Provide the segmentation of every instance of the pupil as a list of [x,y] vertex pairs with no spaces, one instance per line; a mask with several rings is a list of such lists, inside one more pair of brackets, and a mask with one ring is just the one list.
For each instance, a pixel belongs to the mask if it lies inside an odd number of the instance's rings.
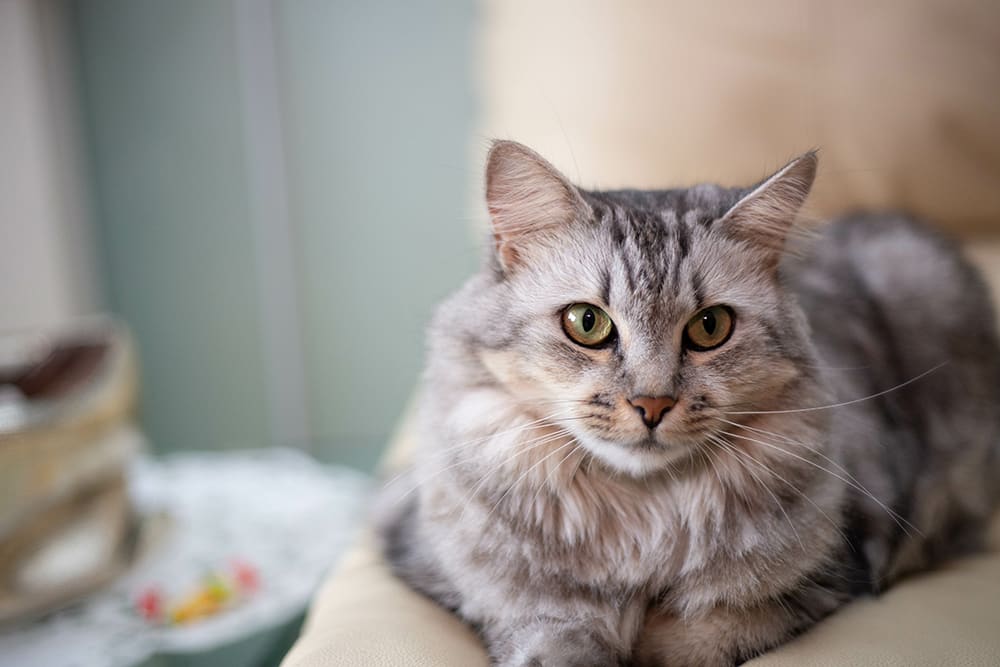
[[589,333],[593,329],[596,324],[596,316],[592,310],[588,309],[584,314],[582,320],[582,325],[585,332]]
[[706,333],[710,335],[714,334],[717,325],[716,318],[713,313],[709,312],[703,316],[703,327]]

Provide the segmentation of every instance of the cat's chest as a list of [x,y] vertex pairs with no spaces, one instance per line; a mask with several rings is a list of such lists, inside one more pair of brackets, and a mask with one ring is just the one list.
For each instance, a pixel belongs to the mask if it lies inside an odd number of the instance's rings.
[[725,501],[710,489],[675,482],[671,484],[645,483],[582,477],[560,490],[558,495],[545,498],[543,507],[536,514],[537,539],[543,543],[542,548],[556,549],[563,555],[567,569],[596,583],[608,581],[635,587],[662,587],[688,570],[702,568],[710,562],[718,541],[711,537],[725,520]]

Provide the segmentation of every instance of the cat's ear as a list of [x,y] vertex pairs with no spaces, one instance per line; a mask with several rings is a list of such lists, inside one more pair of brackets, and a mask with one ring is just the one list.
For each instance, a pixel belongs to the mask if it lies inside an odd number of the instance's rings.
[[577,189],[554,167],[537,153],[523,145],[512,141],[496,141],[492,146],[487,159],[486,174],[486,198],[498,260],[506,271],[522,262],[524,251],[536,243],[551,238],[555,232],[587,213],[589,207]]
[[794,226],[800,210],[807,198],[815,178],[818,162],[817,152],[812,150],[794,159],[748,192],[718,222],[719,227],[734,237],[743,239],[766,250],[776,262]]

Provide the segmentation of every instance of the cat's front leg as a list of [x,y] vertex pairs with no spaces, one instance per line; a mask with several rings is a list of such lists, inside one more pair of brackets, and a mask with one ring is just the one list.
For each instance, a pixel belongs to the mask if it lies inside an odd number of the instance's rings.
[[669,615],[655,616],[648,621],[637,646],[635,664],[641,667],[732,667],[784,641],[789,635],[782,619],[773,615],[777,610],[759,610],[756,615],[721,607],[697,618],[684,619]]
[[846,598],[832,589],[804,586],[800,590],[746,607],[719,606],[690,618],[682,618],[667,612],[651,614],[640,635],[635,655],[635,664],[641,667],[729,667],[740,664],[787,641],[808,628],[843,604]]
[[606,625],[598,620],[566,620],[544,617],[532,617],[519,620],[513,623],[492,623],[483,628],[483,634],[493,663],[499,667],[613,667],[626,664],[631,642],[615,635]]

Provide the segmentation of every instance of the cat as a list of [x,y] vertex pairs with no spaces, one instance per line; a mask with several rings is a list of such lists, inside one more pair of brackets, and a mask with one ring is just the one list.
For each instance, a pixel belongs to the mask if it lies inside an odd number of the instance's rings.
[[903,215],[854,214],[803,235],[799,219],[818,167],[815,151],[800,156],[754,187],[732,188],[709,185],[662,191],[587,191],[572,184],[539,154],[513,141],[497,141],[486,159],[486,201],[493,230],[482,271],[440,306],[431,326],[419,440],[408,493],[394,492],[380,532],[394,573],[478,630],[495,665],[732,665],[779,646],[857,596],[876,594],[900,578],[976,547],[999,498],[1000,456],[1000,358],[990,298],[983,282],[950,242]]

